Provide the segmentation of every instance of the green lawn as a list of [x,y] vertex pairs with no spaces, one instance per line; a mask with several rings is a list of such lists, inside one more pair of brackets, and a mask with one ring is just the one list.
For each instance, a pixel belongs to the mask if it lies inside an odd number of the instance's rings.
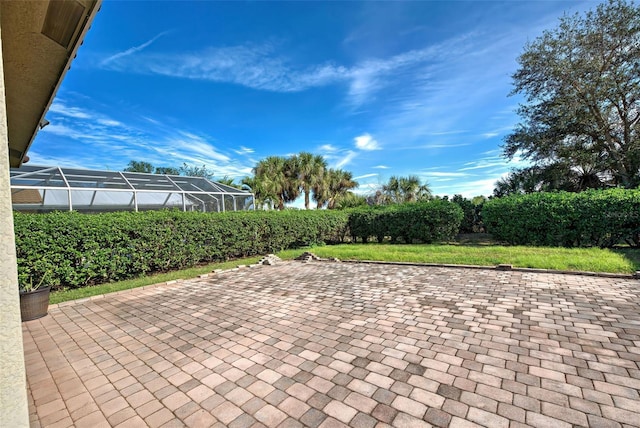
[[[347,244],[296,249],[279,252],[278,256],[286,260],[295,258],[305,251],[310,251],[321,257],[335,257],[342,260],[365,260],[493,266],[500,264],[511,264],[516,267],[615,273],[633,273],[640,269],[640,249],[558,248],[490,245],[489,241],[483,240],[476,242],[467,242],[451,244],[411,245],[387,244]],[[241,264],[247,265],[257,263],[261,256],[222,263],[218,263],[177,271],[147,276],[124,281],[76,289],[51,292],[50,303],[52,304],[179,279],[193,278],[216,269],[229,269]]]
[[[487,245],[456,245],[442,244],[420,245],[372,244],[346,244],[331,246],[321,246],[307,249],[320,257],[335,257],[342,260],[365,260],[386,261],[493,266],[500,264],[511,264],[515,267],[617,273],[632,273],[640,269],[640,250],[634,249],[564,248]],[[294,258],[306,249],[283,251],[277,255],[283,258]]]

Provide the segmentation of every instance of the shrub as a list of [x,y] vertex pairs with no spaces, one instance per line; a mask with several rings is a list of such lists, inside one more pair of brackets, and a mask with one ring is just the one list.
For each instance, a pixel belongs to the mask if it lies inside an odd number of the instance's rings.
[[280,212],[253,211],[249,212],[203,213],[172,211],[123,212],[90,215],[73,212],[57,212],[45,214],[14,213],[14,217],[19,276],[22,283],[31,280],[36,283],[46,274],[48,284],[55,288],[73,288],[130,278],[150,273],[190,267],[197,264],[265,254],[290,248],[343,241],[350,234],[361,237],[365,241],[372,235],[381,240],[386,236],[406,242],[420,241],[425,242],[449,239],[457,232],[463,212],[455,205],[441,200],[425,203],[350,211],[319,210],[315,211],[288,210]]
[[71,288],[129,278],[148,273],[183,268],[200,263],[226,260],[232,258],[264,254],[298,246],[340,241],[347,235],[348,213],[339,211],[315,211],[196,213],[173,211],[150,211],[146,212],[124,212],[89,215],[72,212],[60,212],[45,214],[14,214],[18,267],[21,283],[31,278],[35,283],[48,271],[47,282],[54,288],[67,287]]
[[427,243],[451,239],[458,231],[464,213],[458,206],[447,201],[438,200],[421,203],[411,203],[381,207],[374,207],[362,208],[352,211],[349,220],[349,228],[354,240],[359,238],[365,243],[373,236],[380,242],[387,236],[394,242],[400,239],[407,244],[416,241]]
[[[483,225],[481,217],[482,206],[484,202],[477,204],[473,202],[477,199],[471,200],[467,199],[459,195],[454,195],[451,201],[459,206],[463,211],[464,216],[461,223],[459,233],[473,233],[483,231]],[[482,196],[477,198],[483,200]]]
[[634,246],[640,245],[640,190],[610,189],[612,190],[591,190],[580,193],[557,192],[553,193],[536,193],[525,195],[517,195],[494,199],[485,203],[482,214],[487,231],[493,234],[494,238],[514,244],[575,247],[587,247],[591,246],[608,247],[621,243],[627,243]]

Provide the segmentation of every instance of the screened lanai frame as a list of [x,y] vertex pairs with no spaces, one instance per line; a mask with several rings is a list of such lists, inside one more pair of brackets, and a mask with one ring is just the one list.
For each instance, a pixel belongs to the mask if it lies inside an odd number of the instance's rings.
[[218,212],[255,209],[255,199],[253,193],[199,177],[112,171],[89,170],[76,168],[24,165],[19,168],[11,168],[10,173],[11,190],[14,210],[28,212],[70,211],[91,212],[126,211],[139,211],[175,208],[187,211]]

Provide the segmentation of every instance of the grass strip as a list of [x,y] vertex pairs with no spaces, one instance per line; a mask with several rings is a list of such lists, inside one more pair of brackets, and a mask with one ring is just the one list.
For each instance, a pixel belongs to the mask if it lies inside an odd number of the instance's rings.
[[[288,260],[295,258],[305,251],[310,251],[321,257],[335,257],[342,260],[367,260],[378,261],[451,264],[490,266],[501,264],[511,264],[515,267],[576,271],[583,271],[630,274],[640,270],[640,249],[563,248],[489,245],[464,245],[434,244],[414,245],[369,243],[371,244],[346,244],[303,248],[282,251],[276,254],[283,259]],[[178,279],[190,279],[217,269],[229,269],[241,264],[247,265],[256,263],[262,257],[253,257],[227,262],[215,263],[182,270],[146,276],[129,280],[73,289],[52,292],[50,298],[51,304],[100,295]]]
[[228,269],[237,267],[239,265],[247,265],[256,263],[263,257],[252,257],[232,261],[209,264],[186,269],[157,274],[122,281],[79,288],[51,292],[50,297],[50,304],[55,304],[71,300],[81,299],[104,294],[160,283],[178,279],[187,279],[196,277],[203,274],[212,272],[215,269]]
[[293,258],[305,251],[310,251],[321,257],[335,257],[342,260],[398,261],[403,262],[493,266],[499,264],[510,264],[516,267],[576,271],[583,271],[630,274],[640,269],[640,249],[563,248],[489,245],[458,245],[436,244],[418,245],[384,244],[372,243],[368,244],[344,244],[283,251],[277,254],[282,258]]

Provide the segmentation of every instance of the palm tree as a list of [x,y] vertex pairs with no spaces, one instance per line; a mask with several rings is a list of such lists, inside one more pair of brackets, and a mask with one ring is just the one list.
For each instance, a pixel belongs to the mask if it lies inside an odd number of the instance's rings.
[[411,175],[407,177],[401,177],[399,180],[399,185],[401,196],[402,202],[415,202],[417,199],[417,194],[419,189],[421,185],[420,180],[417,176]]
[[336,199],[344,195],[350,190],[358,186],[357,182],[353,180],[352,173],[350,172],[339,169],[328,169],[324,175],[323,180],[315,182],[313,189],[314,199],[316,201],[318,209],[322,208],[326,202],[329,209],[334,209],[336,204]]
[[269,194],[262,188],[262,184],[256,175],[249,177],[247,176],[241,179],[241,189],[249,191],[254,194],[256,209],[262,209],[266,206],[270,209],[274,209],[276,198]]
[[236,183],[234,182],[234,178],[226,176],[223,176],[225,177],[215,180],[218,183],[229,186],[234,187],[236,186]]
[[329,180],[332,170],[328,170],[324,175],[322,181],[316,181],[313,187],[313,199],[316,203],[316,208],[321,209],[328,202],[329,198]]
[[383,204],[387,203],[397,203],[414,202],[428,200],[431,196],[431,191],[427,183],[423,184],[418,176],[412,175],[405,177],[400,177],[394,176],[390,177],[388,183],[382,186],[381,194],[379,199]]
[[273,199],[279,210],[284,210],[284,204],[293,201],[298,197],[299,191],[298,186],[294,184],[295,172],[295,164],[289,159],[277,156],[270,156],[258,162],[254,170],[255,177],[259,184],[259,187],[265,196]]
[[400,181],[399,177],[395,176],[391,176],[387,184],[382,186],[382,193],[387,197],[382,199],[385,200],[389,203],[398,203],[401,198]]
[[295,170],[296,180],[297,184],[304,194],[305,199],[304,200],[306,209],[310,209],[310,199],[311,191],[320,183],[322,183],[327,168],[327,164],[325,160],[322,156],[313,154],[308,152],[301,152],[300,154],[291,158],[291,161]]
[[363,196],[355,194],[354,192],[348,191],[343,194],[337,196],[334,200],[334,209],[343,209],[356,207],[360,206],[367,205],[367,198]]

